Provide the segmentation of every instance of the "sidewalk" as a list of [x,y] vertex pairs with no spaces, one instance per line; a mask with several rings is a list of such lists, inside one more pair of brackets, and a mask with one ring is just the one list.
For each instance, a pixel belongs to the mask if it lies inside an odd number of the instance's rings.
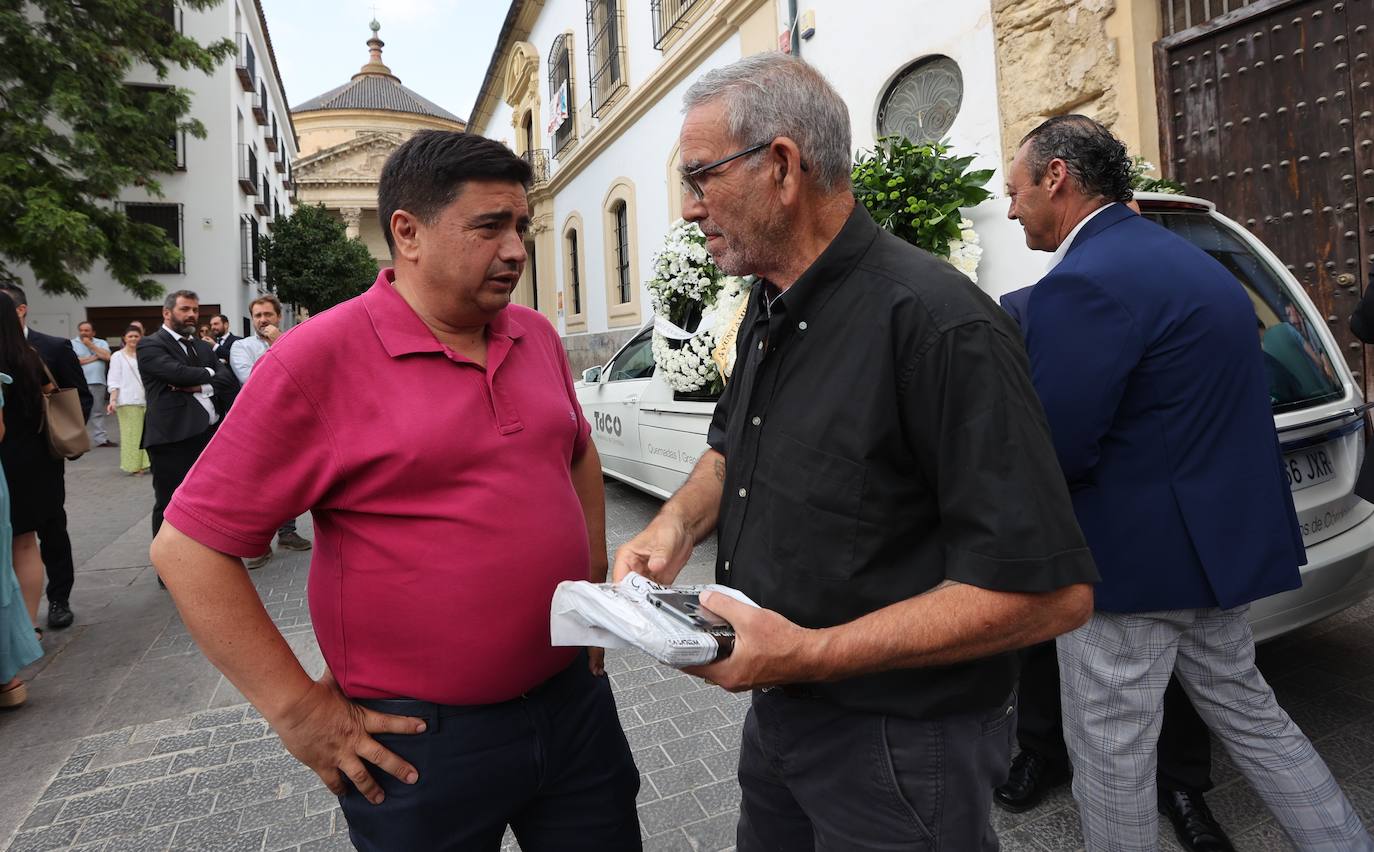
[[[68,510],[78,573],[72,601],[77,623],[66,631],[47,631],[44,657],[27,671],[31,701],[16,711],[0,713],[0,848],[106,850],[350,850],[334,797],[286,752],[261,718],[196,650],[147,563],[152,481],[119,473],[117,450],[101,449],[67,466]],[[748,701],[654,663],[642,655],[612,651],[606,659],[623,724],[641,772],[640,817],[647,850],[723,850],[732,848],[739,796],[735,775],[740,729]],[[1368,824],[1374,820],[1374,603],[1369,602],[1260,649],[1261,665],[1285,708],[1312,738]],[[323,669],[304,600],[309,553],[281,553],[252,576],[274,620],[312,674]],[[1068,852],[1081,848],[1077,815],[1066,787],[1033,810],[1016,816],[994,808],[993,819],[1007,852]],[[1208,799],[1240,850],[1291,848],[1251,790],[1214,745],[1216,788]],[[612,549],[641,529],[661,504],[615,483],[608,483],[608,536]],[[709,542],[694,555],[683,580],[709,581],[715,554]],[[1161,830],[1161,849],[1178,850],[1167,824]],[[314,537],[305,518],[301,533]]]

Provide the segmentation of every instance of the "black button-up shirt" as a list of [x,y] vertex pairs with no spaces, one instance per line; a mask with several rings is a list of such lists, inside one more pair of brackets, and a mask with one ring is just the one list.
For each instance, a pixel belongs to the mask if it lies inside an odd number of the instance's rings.
[[[718,524],[717,578],[804,627],[822,627],[844,623],[931,589],[946,579],[999,591],[1042,592],[1099,578],[1076,522],[1018,331],[1011,319],[954,267],[880,230],[859,204],[835,239],[793,286],[770,302],[766,281],[756,284],[738,336],[735,371],[715,411],[707,441],[726,456],[726,478]],[[993,709],[1011,693],[1018,672],[1015,655],[1008,653],[948,667],[889,671],[816,686],[820,697],[857,710],[923,718]]]

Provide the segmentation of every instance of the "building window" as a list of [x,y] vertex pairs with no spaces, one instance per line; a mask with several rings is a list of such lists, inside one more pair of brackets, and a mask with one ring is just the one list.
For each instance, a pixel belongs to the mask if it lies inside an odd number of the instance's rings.
[[[603,245],[600,254],[603,259],[608,327],[638,326],[642,322],[639,272],[638,268],[637,209],[634,186],[627,177],[614,179],[602,205],[602,219]],[[579,247],[585,255],[585,245]]]
[[260,270],[260,234],[258,224],[255,218],[250,215],[241,216],[240,231],[241,261],[242,277],[244,283],[253,284],[258,283]]
[[[176,118],[171,118],[152,130],[152,135],[162,139],[171,153],[158,164],[158,170],[168,172],[185,169],[185,133],[178,128]],[[170,86],[135,84],[126,84],[125,89],[128,93],[133,106],[146,116],[166,115],[166,110],[158,108],[157,100],[167,96],[171,90]]]
[[570,231],[567,236],[567,242],[569,258],[569,286],[571,306],[571,313],[579,316],[582,312],[580,270],[580,260],[578,254],[578,234],[575,229]]
[[628,211],[625,202],[619,201],[613,207],[614,233],[615,249],[614,260],[617,285],[617,300],[619,304],[629,303],[631,299],[630,263]]
[[1161,0],[1161,17],[1164,37],[1204,24],[1222,15],[1259,2],[1259,0]]
[[952,127],[961,107],[963,91],[962,73],[954,60],[944,56],[930,56],[919,60],[902,71],[888,87],[881,100],[876,122],[879,136],[901,136],[918,145],[942,140]]
[[[174,203],[125,203],[122,210],[131,221],[155,226],[163,230],[169,240],[180,251],[183,245],[182,234],[182,205]],[[184,271],[183,261],[179,261],[152,267],[147,271],[156,274],[178,274]]]
[[674,33],[686,28],[690,21],[689,14],[693,8],[699,4],[701,0],[651,0],[651,16],[653,20],[654,47],[662,50],[666,40]]
[[625,62],[622,13],[619,0],[587,0],[588,49],[590,73],[591,105],[593,116],[600,117],[602,109],[624,88],[624,66]]
[[565,32],[555,39],[548,58],[549,90],[551,117],[549,125],[552,138],[552,153],[555,158],[576,140],[575,121],[575,90],[572,79],[571,44],[571,34]]

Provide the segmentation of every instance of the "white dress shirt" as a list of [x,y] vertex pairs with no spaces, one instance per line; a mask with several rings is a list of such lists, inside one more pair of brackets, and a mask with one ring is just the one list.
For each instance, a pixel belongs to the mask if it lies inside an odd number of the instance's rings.
[[[200,389],[193,394],[196,400],[206,411],[209,416],[210,425],[217,423],[219,417],[210,399],[214,394],[213,386],[207,383],[200,385]],[[183,343],[190,343],[193,338],[189,336],[184,337],[168,326],[164,324],[161,330],[172,337],[178,346],[185,350]],[[213,379],[216,370],[210,367],[204,367]]]
[[1059,265],[1067,254],[1072,244],[1085,225],[1112,204],[1108,203],[1099,208],[1082,219],[1072,230],[1052,255],[1046,269],[1047,274]]
[[256,361],[266,352],[269,346],[268,341],[256,334],[251,337],[238,339],[231,348],[229,362],[232,369],[241,384],[246,384]]

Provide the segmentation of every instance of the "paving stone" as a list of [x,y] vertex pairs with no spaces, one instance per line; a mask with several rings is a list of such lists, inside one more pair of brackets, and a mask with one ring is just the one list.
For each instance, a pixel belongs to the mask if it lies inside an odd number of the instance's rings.
[[111,767],[110,774],[106,782],[107,786],[115,786],[134,783],[149,780],[167,775],[171,769],[174,759],[174,755],[167,755],[162,757]]
[[653,701],[636,707],[638,715],[646,722],[660,721],[687,714],[692,710],[682,696],[674,696],[661,701]]
[[153,743],[143,742],[141,743],[132,743],[103,750],[95,754],[89,768],[94,769],[114,766],[144,759],[150,755],[153,747]]
[[346,833],[335,833],[323,838],[303,843],[299,846],[299,852],[354,852],[355,848],[348,838]]
[[215,729],[212,742],[215,745],[237,743],[260,738],[267,732],[267,724],[262,721],[254,721],[225,726]]
[[214,809],[217,813],[276,801],[282,797],[283,785],[274,779],[251,779],[220,790],[217,795]]
[[92,791],[103,785],[109,773],[110,769],[102,769],[76,775],[56,778],[49,786],[40,800],[45,801],[60,798],[64,798]]
[[119,809],[127,799],[129,791],[125,789],[103,791],[68,799],[56,822],[82,819],[97,814]]
[[644,721],[637,712],[635,708],[618,708],[617,713],[619,724],[622,730],[628,730],[642,725]]
[[707,816],[690,792],[685,792],[678,795],[649,803],[639,809],[642,830],[651,835],[674,828],[681,827]]
[[73,753],[75,755],[92,755],[100,751],[128,744],[130,738],[133,732],[133,728],[123,728],[116,731],[84,738],[78,744]]
[[162,737],[186,731],[189,725],[189,720],[184,718],[177,718],[143,724],[136,726],[130,740],[132,742],[159,741]]
[[149,813],[149,807],[126,808],[95,815],[84,821],[77,839],[78,842],[94,841],[138,833],[143,828]]
[[727,726],[731,723],[720,709],[712,707],[684,714],[673,718],[674,723],[685,737],[686,736]]
[[710,733],[702,733],[666,741],[662,743],[663,749],[673,763],[678,764],[709,757],[725,750],[718,740]]
[[625,732],[629,745],[632,750],[659,744],[680,738],[680,734],[670,720],[664,720],[658,722],[650,723]]
[[291,848],[299,844],[330,836],[332,832],[332,819],[330,813],[322,813],[302,818],[292,822],[275,822],[268,828],[264,850],[270,852]]
[[692,852],[695,848],[681,829],[673,829],[666,832],[643,839],[643,846],[644,852]]
[[205,768],[222,765],[228,761],[231,753],[231,747],[226,745],[201,748],[177,754],[171,770],[173,774],[189,769]]
[[737,779],[732,777],[712,783],[696,786],[693,793],[701,807],[707,814],[714,815],[730,811],[737,811],[740,803],[741,793]]
[[175,826],[169,825],[160,827],[145,829],[135,834],[123,835],[118,837],[113,848],[109,852],[166,852],[170,847],[175,831]]
[[173,841],[173,849],[196,850],[200,852],[237,852],[241,850],[252,850],[256,852],[261,849],[265,828],[242,833],[236,832],[237,814],[227,813],[183,822],[177,825]]
[[632,757],[635,764],[641,772],[651,772],[672,765],[672,762],[660,746],[655,745],[632,751]]
[[648,802],[655,801],[661,798],[651,779],[647,775],[641,774],[639,787],[636,797],[636,805],[641,806]]
[[194,779],[192,775],[188,774],[140,783],[130,788],[128,801],[130,805],[152,804],[166,800],[180,798],[188,794]]
[[20,827],[21,831],[44,826],[53,822],[60,811],[65,805],[65,801],[61,799],[37,805],[29,815]]
[[681,828],[691,843],[693,849],[703,852],[718,852],[722,850],[733,849],[735,844],[738,815],[732,812],[718,815],[707,819],[687,824]]
[[701,688],[700,681],[685,675],[681,675],[670,679],[648,684],[647,688],[654,699],[659,700],[692,692]]
[[330,811],[338,807],[338,798],[326,788],[312,791],[307,794],[306,807],[307,814]]
[[216,792],[224,788],[230,787],[253,778],[253,767],[248,764],[231,764],[205,770],[196,774],[192,789],[194,793]]
[[733,748],[701,759],[716,779],[737,778],[739,756],[739,748]]
[[237,723],[243,720],[245,710],[242,706],[207,711],[199,713],[191,718],[189,728],[194,729],[212,728]]
[[644,668],[636,670],[630,670],[611,676],[612,685],[614,689],[619,690],[656,683],[664,679],[658,668]]
[[714,777],[698,759],[653,772],[650,777],[661,796],[667,798],[713,782]]
[[63,765],[57,773],[58,777],[62,777],[80,774],[86,771],[94,757],[94,754],[86,753],[88,754],[75,755],[71,756]]
[[52,825],[19,834],[9,848],[9,852],[40,852],[44,850],[62,849],[71,845],[79,830],[80,824],[75,822]]
[[[200,794],[174,798],[161,799],[151,803],[149,815],[146,824],[151,827],[202,817],[211,813],[215,798],[213,794]],[[235,823],[239,816],[234,815]]]
[[288,798],[261,804],[243,811],[239,825],[239,831],[274,825],[278,823],[288,823],[300,821],[306,816],[305,810],[306,794],[300,794]]
[[158,739],[152,753],[158,755],[186,751],[191,749],[209,746],[213,737],[213,730],[196,730],[162,737]]
[[231,761],[253,761],[280,756],[286,753],[285,748],[279,739],[274,735],[266,738],[237,743],[232,746]]

